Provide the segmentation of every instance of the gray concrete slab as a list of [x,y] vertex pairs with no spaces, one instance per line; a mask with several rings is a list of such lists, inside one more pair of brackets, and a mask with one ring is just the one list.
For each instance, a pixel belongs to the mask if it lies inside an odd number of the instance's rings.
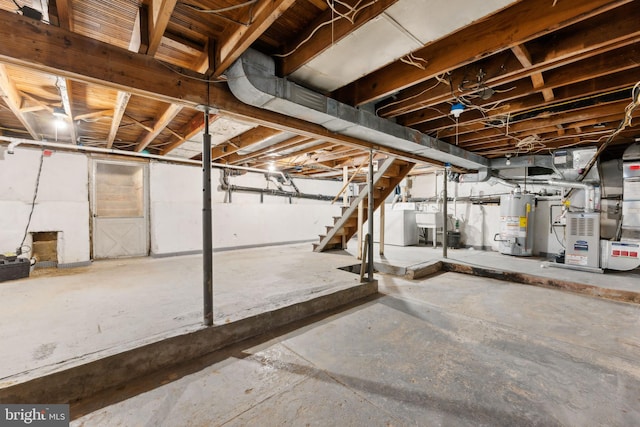
[[[640,270],[638,269],[627,272],[608,270],[603,274],[581,271],[547,267],[542,265],[548,260],[538,257],[518,257],[505,255],[492,251],[482,251],[471,249],[452,249],[448,248],[448,260],[477,266],[529,274],[533,275],[570,281],[612,289],[640,292]],[[402,276],[404,269],[431,261],[442,260],[442,247],[433,248],[429,246],[403,246],[385,245],[383,257],[379,255],[379,246],[376,242],[374,246],[375,263],[392,266]],[[347,252],[355,256],[357,249],[357,243],[355,239],[349,242]],[[390,269],[388,273],[394,273]]]
[[[156,259],[150,258],[126,259],[94,262],[90,267],[48,271],[36,270],[30,278],[0,283],[0,385],[14,382],[25,376],[32,377],[116,353],[165,338],[197,330],[202,323],[202,259],[200,255]],[[214,324],[224,324],[357,284],[358,276],[337,269],[354,262],[350,256],[337,253],[313,254],[309,244],[297,244],[214,253]]]
[[388,275],[380,276],[381,297],[275,337],[236,346],[230,354],[203,369],[72,421],[73,426],[161,425],[255,426],[308,425],[382,426],[427,425],[468,426],[585,426],[628,426],[640,424],[640,310],[638,306],[453,273],[446,273],[413,282]]

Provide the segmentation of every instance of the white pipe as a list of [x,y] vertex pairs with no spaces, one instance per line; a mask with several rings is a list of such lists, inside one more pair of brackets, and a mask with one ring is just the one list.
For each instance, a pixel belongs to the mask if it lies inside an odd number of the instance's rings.
[[491,185],[492,183],[494,184],[498,183],[515,189],[519,189],[520,185],[517,183],[511,182],[506,180],[502,178],[492,176],[489,180],[489,184]]
[[551,179],[546,182],[550,185],[558,187],[569,188],[579,188],[584,190],[585,196],[585,207],[584,205],[585,212],[593,212],[595,208],[595,189],[594,185],[587,183],[581,182],[567,181],[555,180]]
[[[31,145],[44,147],[48,148],[79,151],[121,155],[142,158],[147,158],[166,161],[190,164],[198,165],[202,165],[201,161],[169,156],[164,156],[114,149],[69,144],[46,141],[47,140],[38,141],[19,138],[0,136],[0,140],[2,140],[10,142],[7,149],[7,154],[14,154],[15,148],[19,145]],[[281,175],[286,182],[287,176],[281,171],[271,171],[264,169],[222,164],[216,163],[212,163],[212,167],[232,169],[275,175]]]

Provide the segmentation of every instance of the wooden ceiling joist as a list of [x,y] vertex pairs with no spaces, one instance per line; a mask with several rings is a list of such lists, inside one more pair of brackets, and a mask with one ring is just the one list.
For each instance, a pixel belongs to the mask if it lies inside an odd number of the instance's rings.
[[[537,62],[529,68],[523,67],[519,61],[510,59],[508,52],[495,54],[474,64],[473,69],[482,69],[488,74],[486,84],[492,86],[510,85],[534,73],[547,72],[615,50],[635,44],[640,36],[640,28],[637,24],[637,13],[633,13],[635,5],[630,3],[572,26],[573,31],[565,37],[552,40],[553,46],[548,46],[545,42],[540,46],[535,46]],[[393,101],[388,101],[378,106],[382,117],[393,117],[403,114],[407,114],[451,99],[451,90],[447,84],[436,85],[437,79],[431,79],[400,92]],[[452,71],[449,77],[455,85],[463,79],[468,71],[463,68]],[[540,54],[537,50],[544,50]],[[531,41],[530,46],[536,43]]]
[[183,107],[175,104],[169,104],[158,116],[155,121],[155,125],[153,126],[152,131],[148,133],[139,141],[137,143],[135,150],[136,152],[140,152],[146,148],[167,126],[180,112]]
[[264,148],[248,154],[242,155],[235,153],[225,158],[223,162],[230,164],[239,164],[247,162],[269,154],[276,153],[280,150],[288,149],[289,150],[306,144],[313,140],[313,139],[301,136],[297,136],[284,141],[269,147]]
[[[218,44],[216,59],[215,70],[212,77],[219,77],[253,42],[257,40],[270,25],[296,1],[294,0],[259,0],[257,4],[252,10],[253,16],[251,23],[247,27],[235,25],[229,25],[227,30]],[[251,19],[251,13],[246,17]]]
[[123,117],[127,106],[131,96],[131,94],[127,92],[122,91],[118,91],[116,99],[116,102],[111,121],[110,129],[107,138],[107,148],[112,148],[114,142]]
[[213,161],[217,160],[258,143],[266,139],[282,133],[280,130],[278,130],[261,126],[258,126],[245,132],[242,134],[235,137],[224,143],[212,148],[212,159]]
[[157,53],[159,47],[176,4],[178,0],[150,0],[148,8],[148,46],[146,52],[148,55],[153,56]]
[[[163,147],[161,151],[161,155],[166,155],[181,145],[186,141],[191,139],[204,130],[205,124],[204,113],[199,112],[193,115],[188,123],[178,132],[181,136],[175,141]],[[217,120],[218,116],[214,114],[209,114],[209,124],[211,124]]]
[[453,35],[427,45],[413,52],[415,56],[425,59],[428,63],[424,70],[398,60],[334,92],[335,96],[352,105],[359,105],[377,100],[398,91],[469,63],[483,56],[492,54],[586,19],[607,10],[629,2],[629,0],[612,1],[608,0],[586,0],[578,2],[559,2],[552,4],[547,0],[529,0],[519,2],[493,15],[491,25],[486,25],[485,20],[481,20],[462,29]]
[[15,86],[15,85],[10,79],[6,66],[0,63],[0,95],[4,100],[5,103],[24,127],[34,140],[39,140],[41,139],[34,125],[29,117],[21,111],[22,97],[20,93]]

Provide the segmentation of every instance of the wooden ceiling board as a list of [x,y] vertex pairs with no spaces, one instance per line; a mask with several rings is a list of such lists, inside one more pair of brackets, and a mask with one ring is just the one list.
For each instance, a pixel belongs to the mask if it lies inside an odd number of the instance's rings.
[[74,31],[89,37],[106,42],[125,49],[129,47],[133,31],[136,18],[141,2],[132,0],[110,0],[107,5],[103,0],[76,0],[72,2]]
[[316,18],[324,9],[318,8],[314,2],[305,1],[298,1],[281,15],[258,40],[259,44],[263,49],[267,49],[269,53],[273,53],[280,52],[292,35],[303,32]]

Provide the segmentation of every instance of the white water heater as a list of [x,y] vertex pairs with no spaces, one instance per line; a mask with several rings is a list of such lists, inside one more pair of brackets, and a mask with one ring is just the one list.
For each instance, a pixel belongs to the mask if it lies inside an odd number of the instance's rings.
[[533,252],[533,229],[535,209],[535,197],[531,194],[524,194],[517,192],[515,193],[501,196],[500,203],[500,232],[494,236],[494,240],[499,242],[499,253],[517,256],[531,256]]

